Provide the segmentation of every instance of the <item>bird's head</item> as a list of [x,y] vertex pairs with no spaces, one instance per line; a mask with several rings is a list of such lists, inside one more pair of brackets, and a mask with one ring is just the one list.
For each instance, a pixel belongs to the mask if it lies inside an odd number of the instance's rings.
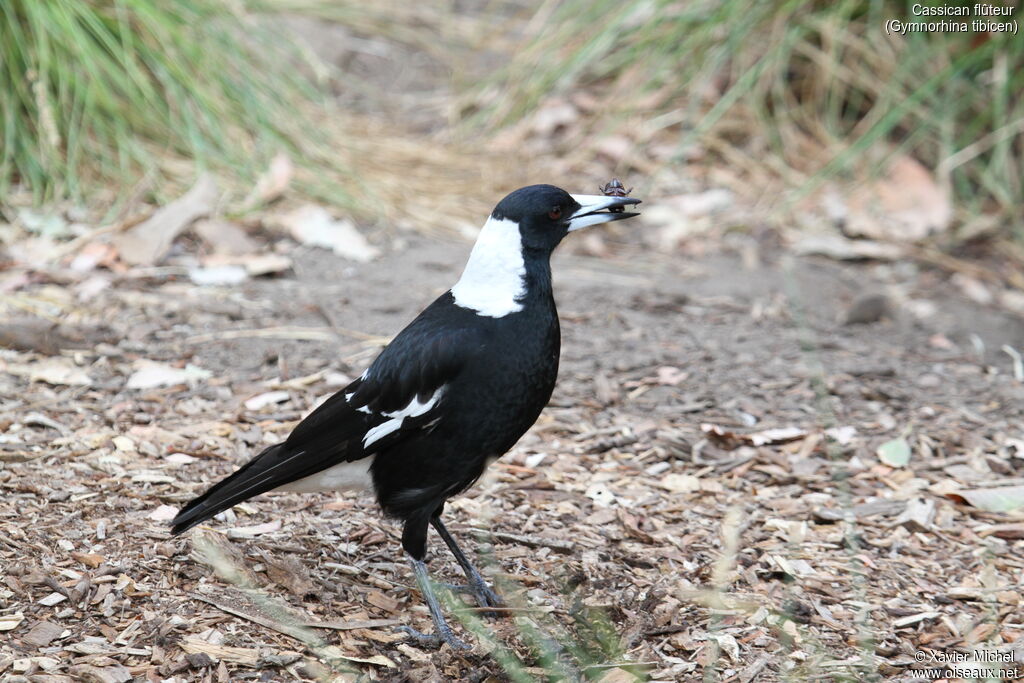
[[550,272],[543,274],[551,252],[568,233],[588,226],[620,220],[637,215],[623,210],[624,206],[639,204],[639,200],[625,196],[574,195],[550,185],[533,185],[516,190],[499,202],[481,230],[462,275],[451,291],[456,305],[471,309],[484,316],[501,317],[522,310],[524,297],[528,295],[528,270],[541,274],[533,280],[550,287]]
[[568,233],[590,226],[625,219],[639,214],[622,210],[624,206],[639,204],[640,200],[627,196],[573,195],[560,188],[550,185],[533,185],[515,190],[498,203],[491,215],[492,220],[505,221],[510,230],[518,226],[522,247],[542,252],[551,252]]

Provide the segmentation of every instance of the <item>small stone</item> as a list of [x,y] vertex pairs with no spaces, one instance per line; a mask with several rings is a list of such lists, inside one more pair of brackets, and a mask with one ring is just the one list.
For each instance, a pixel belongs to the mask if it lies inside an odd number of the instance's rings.
[[890,314],[890,306],[888,298],[881,294],[867,294],[856,299],[847,310],[843,321],[843,325],[866,324],[877,322]]

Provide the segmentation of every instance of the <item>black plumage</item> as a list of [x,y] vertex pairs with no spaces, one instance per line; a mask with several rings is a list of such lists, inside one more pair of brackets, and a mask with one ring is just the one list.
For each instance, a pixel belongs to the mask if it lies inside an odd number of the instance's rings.
[[551,285],[550,254],[570,230],[637,215],[606,210],[640,202],[629,197],[573,196],[554,186],[542,185],[519,189],[500,202],[483,229],[460,281],[431,304],[392,340],[362,376],[323,403],[297,426],[284,442],[272,446],[182,509],[172,523],[175,535],[257,494],[286,486],[328,487],[356,479],[365,464],[381,509],[404,522],[402,545],[410,556],[440,637],[453,646],[462,646],[445,622],[427,581],[425,564],[427,528],[433,525],[463,568],[480,603],[494,607],[499,600],[461,552],[439,518],[446,500],[473,485],[489,462],[508,451],[537,418],[553,391],[558,369],[560,331]]

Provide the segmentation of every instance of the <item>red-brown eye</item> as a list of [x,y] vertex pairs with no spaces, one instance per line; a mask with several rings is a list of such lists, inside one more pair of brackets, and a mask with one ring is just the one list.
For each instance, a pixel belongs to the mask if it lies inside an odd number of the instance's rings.
[[548,214],[550,219],[555,220],[560,219],[562,214],[562,208],[559,206],[555,206],[550,209]]

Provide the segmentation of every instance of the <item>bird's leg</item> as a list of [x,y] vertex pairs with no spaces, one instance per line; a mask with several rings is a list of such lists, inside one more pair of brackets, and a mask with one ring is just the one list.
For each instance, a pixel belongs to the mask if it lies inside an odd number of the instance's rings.
[[433,590],[432,584],[426,565],[422,560],[418,560],[410,555],[412,566],[418,585],[426,603],[435,627],[436,634],[425,634],[405,625],[399,628],[421,644],[432,647],[439,647],[442,642],[447,643],[453,650],[469,650],[470,646],[458,638],[447,623],[442,612],[440,604]]
[[489,608],[499,608],[504,606],[504,602],[487,583],[481,574],[469,560],[441,521],[439,516],[432,516],[431,523],[453,554],[463,570],[467,578],[466,590],[473,595],[480,607]]

